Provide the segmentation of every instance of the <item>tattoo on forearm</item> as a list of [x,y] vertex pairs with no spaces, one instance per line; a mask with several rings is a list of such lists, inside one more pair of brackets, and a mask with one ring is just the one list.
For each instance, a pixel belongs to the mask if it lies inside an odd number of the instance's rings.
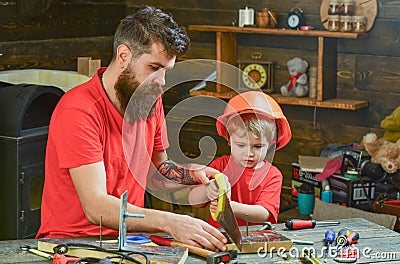
[[158,169],[159,172],[167,178],[173,181],[178,183],[187,185],[191,185],[196,184],[190,175],[189,165],[179,165],[170,160],[166,160],[168,161],[163,162]]

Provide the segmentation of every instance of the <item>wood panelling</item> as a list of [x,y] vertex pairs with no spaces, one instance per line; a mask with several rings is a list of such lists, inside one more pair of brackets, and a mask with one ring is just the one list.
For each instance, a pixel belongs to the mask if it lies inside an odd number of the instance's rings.
[[95,59],[102,59],[102,65],[107,65],[112,55],[112,41],[114,32],[120,20],[125,16],[126,6],[125,1],[109,0],[105,1],[65,0],[52,0],[48,9],[38,18],[28,20],[21,18],[18,14],[18,8],[17,1],[10,1],[0,4],[0,54],[0,70],[8,70],[34,68],[40,68],[64,70],[76,70],[76,59],[80,56],[90,56]]
[[[33,21],[23,21],[18,17],[17,0],[0,2],[0,64],[0,70],[35,68],[45,68],[67,70],[76,70],[76,56],[89,56],[102,59],[102,64],[106,66],[111,58],[113,33],[120,19],[143,4],[150,4],[158,6],[171,13],[182,26],[193,24],[230,25],[238,23],[238,10],[246,4],[240,0],[191,0],[185,1],[125,0],[52,0],[50,7],[43,15]],[[378,0],[379,12],[374,26],[366,39],[337,39],[337,70],[330,73],[337,78],[337,96],[341,98],[363,100],[369,101],[369,107],[358,110],[350,111],[285,105],[281,105],[291,125],[293,137],[290,144],[275,154],[274,164],[280,168],[284,175],[284,191],[290,190],[291,163],[297,161],[298,155],[319,155],[320,151],[330,143],[340,143],[345,144],[357,141],[366,133],[372,131],[382,135],[383,131],[380,127],[380,121],[394,110],[400,103],[400,44],[398,40],[400,33],[400,2],[395,0]],[[263,59],[272,60],[274,64],[274,89],[278,92],[280,86],[287,82],[288,76],[286,61],[293,56],[305,57],[313,66],[317,64],[317,42],[308,38],[289,36],[246,35],[238,35],[238,59],[249,59],[253,52],[263,53]],[[165,110],[171,127],[183,127],[179,133],[179,146],[171,146],[171,152],[180,151],[191,158],[201,157],[200,140],[209,135],[217,145],[217,156],[228,153],[229,149],[224,139],[218,136],[215,129],[215,119],[205,116],[183,121],[179,115],[168,113],[179,103],[188,97],[188,90],[198,82],[191,81],[168,90],[164,97]],[[323,28],[320,22],[320,1],[310,0],[294,0],[270,1],[248,0],[247,5],[258,11],[266,6],[278,13],[278,27],[286,27],[286,16],[292,6],[301,7],[305,13],[307,23],[318,29]],[[192,43],[188,53],[181,59],[216,59],[215,34],[189,31]],[[208,157],[209,153],[205,150],[204,157]]]

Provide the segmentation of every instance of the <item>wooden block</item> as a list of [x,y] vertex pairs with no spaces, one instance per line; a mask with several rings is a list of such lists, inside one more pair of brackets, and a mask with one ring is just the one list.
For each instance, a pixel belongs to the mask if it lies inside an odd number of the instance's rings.
[[[84,257],[105,258],[108,256],[116,256],[115,253],[110,253],[98,250],[73,246],[73,244],[84,244],[88,246],[99,246],[99,242],[96,241],[97,238],[72,238],[60,239],[46,238],[38,240],[38,250],[46,252],[53,253],[53,248],[58,245],[62,244],[67,245],[68,249],[67,253],[64,255],[83,258]],[[140,252],[146,254],[150,263],[165,264],[169,263],[184,264],[188,256],[188,248],[181,248],[161,246],[148,246],[132,244],[129,244],[129,252]],[[102,244],[102,249],[112,250],[115,252],[118,247],[118,242],[110,243],[104,241]],[[130,256],[142,263],[146,263],[144,256],[137,254],[131,254]],[[135,262],[124,260],[123,263],[133,263]]]
[[[292,241],[287,237],[272,230],[252,230],[248,232],[248,236],[246,238],[246,233],[243,231],[241,231],[242,235],[242,249],[241,251],[237,248],[235,244],[227,244],[228,250],[236,249],[240,254],[242,253],[273,252],[277,252],[279,248],[283,248],[287,251],[291,250],[292,245]],[[259,250],[260,247],[263,250]]]
[[79,74],[90,76],[90,77],[94,75],[96,72],[101,66],[101,60],[92,60],[91,57],[78,57],[77,66],[77,70]]

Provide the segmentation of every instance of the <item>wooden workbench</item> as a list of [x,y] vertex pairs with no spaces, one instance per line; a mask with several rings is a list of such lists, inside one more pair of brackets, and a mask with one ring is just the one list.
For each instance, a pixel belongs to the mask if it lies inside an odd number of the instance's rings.
[[[283,234],[292,239],[314,241],[314,248],[319,252],[323,246],[323,242],[325,231],[331,227],[336,233],[342,228],[346,228],[359,233],[360,239],[356,245],[360,252],[360,258],[356,263],[400,263],[400,234],[381,226],[360,218],[340,220],[341,224],[337,226],[325,227],[317,227],[313,229],[293,230],[287,230],[283,224],[276,225],[276,231]],[[22,240],[0,241],[0,263],[51,263],[51,262],[30,253],[19,250],[21,245],[29,245],[33,247],[37,247],[37,240],[32,239],[30,240]],[[236,260],[229,263],[301,263],[300,259],[294,258],[289,260],[285,260],[276,254],[268,254],[264,257],[260,256],[256,254],[240,254]],[[189,257],[185,263],[206,263],[205,259],[189,254]],[[292,248],[297,248],[300,252],[305,247],[311,246],[298,245],[294,244]],[[328,263],[337,263],[332,259],[328,259]],[[362,254],[369,248],[369,255]],[[250,227],[254,229],[259,227]],[[321,263],[323,259],[321,256]]]

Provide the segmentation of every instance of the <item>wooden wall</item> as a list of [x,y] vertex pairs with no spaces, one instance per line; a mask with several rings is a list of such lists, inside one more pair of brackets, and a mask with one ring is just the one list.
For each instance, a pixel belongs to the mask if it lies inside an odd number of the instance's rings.
[[[286,194],[291,183],[291,163],[297,161],[298,155],[319,155],[321,150],[330,143],[340,143],[344,144],[360,141],[363,135],[371,131],[382,135],[383,131],[380,127],[380,121],[400,105],[400,44],[398,40],[400,29],[400,20],[396,13],[400,11],[400,2],[395,1],[378,0],[378,15],[374,25],[367,39],[349,40],[339,39],[337,48],[338,56],[337,72],[331,72],[337,76],[338,87],[336,96],[343,98],[365,100],[369,101],[369,107],[354,111],[281,105],[291,124],[293,139],[289,145],[276,153],[274,162],[283,172],[285,177],[284,184]],[[287,81],[288,75],[286,61],[293,56],[301,56],[307,59],[311,65],[316,65],[316,42],[309,38],[254,35],[238,35],[238,59],[250,59],[252,52],[261,52],[264,58],[274,61],[274,85],[276,92]],[[186,26],[193,24],[230,25],[238,20],[238,10],[244,7],[244,1],[167,1],[160,3],[161,7],[171,12],[180,23]],[[294,1],[290,0],[268,1],[248,0],[247,5],[259,11],[265,6],[277,12],[279,27],[286,27],[286,16],[291,7],[298,6],[305,12],[307,24],[319,29],[323,28],[320,22],[320,9],[321,1],[309,0]],[[200,154],[197,141],[206,135],[212,135],[218,145],[217,156],[228,152],[224,141],[216,135],[213,119],[204,117],[191,120],[180,134],[181,148],[188,156],[195,157]],[[185,59],[203,58],[215,59],[215,33],[189,32],[193,43]],[[168,110],[178,99],[188,97],[185,89],[167,93],[165,102]],[[136,8],[139,1],[128,1],[129,8]],[[159,1],[145,1],[156,6]]]
[[[112,36],[119,20],[142,4],[150,4],[158,6],[173,14],[177,21],[184,26],[195,24],[230,25],[238,20],[238,10],[244,7],[244,1],[234,0],[190,0],[186,1],[168,0],[161,1],[107,0],[51,0],[49,9],[35,19],[25,19],[20,17],[16,0],[0,1],[0,70],[35,68],[44,68],[64,70],[75,70],[77,56],[90,56],[96,59],[101,59],[104,66],[111,60]],[[399,38],[400,22],[398,14],[400,10],[400,2],[395,0],[378,0],[379,12],[374,26],[366,40],[338,40],[338,64],[336,73],[338,82],[337,96],[343,98],[369,100],[369,107],[360,110],[351,111],[282,105],[292,127],[293,139],[288,146],[276,153],[274,162],[285,174],[284,189],[286,193],[290,185],[291,163],[297,161],[298,155],[319,155],[321,149],[330,143],[349,143],[360,140],[363,135],[370,131],[374,131],[381,135],[380,121],[397,107],[400,101],[400,45]],[[314,65],[316,61],[316,43],[304,38],[251,35],[238,37],[240,59],[249,59],[250,54],[255,51],[261,52],[263,56],[274,62],[274,84],[276,90],[287,81],[288,75],[286,65],[288,59],[296,55],[304,57]],[[186,123],[180,133],[180,147],[184,153],[190,157],[196,157],[201,154],[197,144],[201,138],[208,135],[213,137],[218,146],[217,155],[227,153],[228,149],[225,143],[216,133],[213,119],[208,117],[197,117]],[[260,10],[265,6],[274,10],[278,15],[279,27],[286,27],[285,18],[290,8],[296,6],[301,7],[305,12],[307,23],[317,28],[322,28],[319,17],[320,1],[310,0],[287,0],[273,1],[247,0],[248,6]],[[189,52],[183,59],[194,59],[198,58],[215,59],[215,33],[189,32],[192,42]],[[188,83],[167,91],[164,101],[167,112],[179,101],[188,97],[188,90],[194,83]],[[170,122],[173,127],[183,120],[170,116]]]

